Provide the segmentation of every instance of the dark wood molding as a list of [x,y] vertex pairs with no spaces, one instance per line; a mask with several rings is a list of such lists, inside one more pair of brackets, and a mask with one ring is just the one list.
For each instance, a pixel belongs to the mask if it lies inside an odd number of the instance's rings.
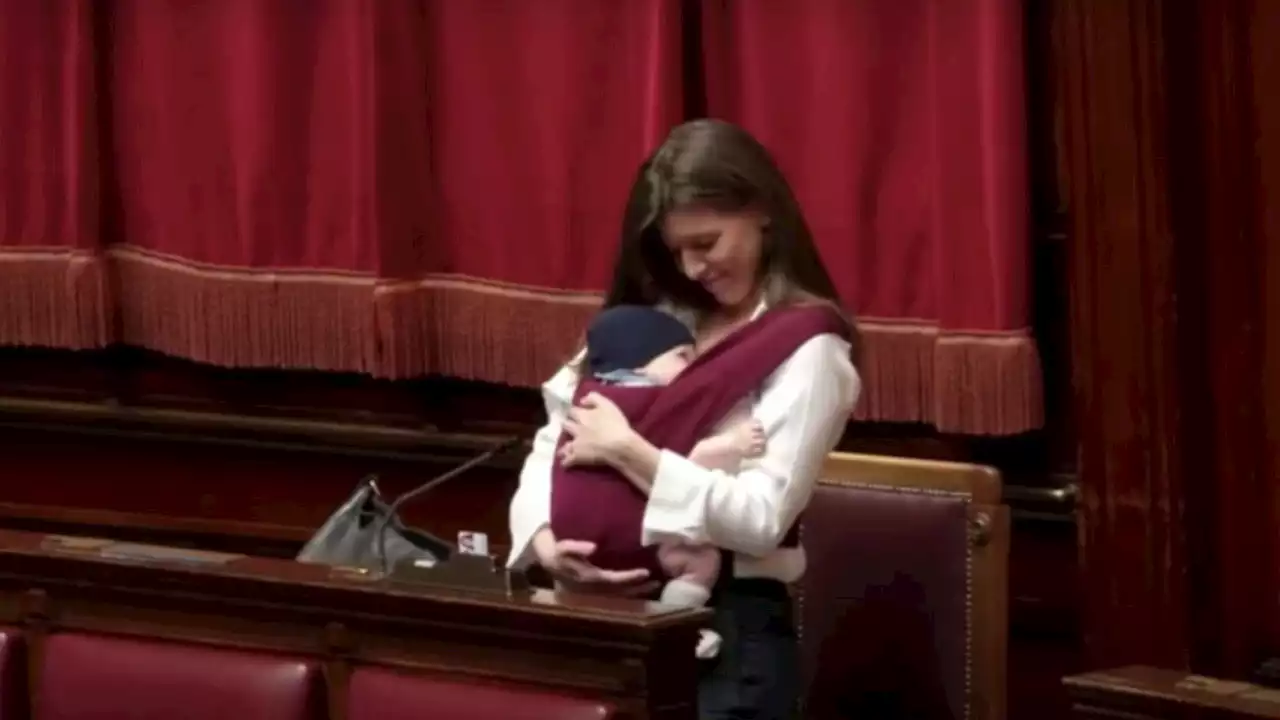
[[[519,425],[509,428],[507,433],[445,432],[426,423],[413,427],[380,423],[324,420],[301,417],[257,415],[146,406],[129,407],[113,401],[91,402],[0,396],[0,428],[61,434],[112,437],[137,441],[210,445],[233,449],[266,450],[288,453],[334,454],[378,460],[439,465],[460,461],[494,446],[508,436],[532,435],[532,431]],[[520,459],[509,453],[491,459],[486,466],[517,470]]]

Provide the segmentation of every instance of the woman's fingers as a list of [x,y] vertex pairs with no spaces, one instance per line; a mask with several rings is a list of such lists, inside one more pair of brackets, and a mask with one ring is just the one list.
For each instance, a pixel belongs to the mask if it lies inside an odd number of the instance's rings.
[[579,585],[590,585],[599,584],[601,570],[585,560],[575,556],[562,556],[558,566],[557,574]]
[[602,569],[578,557],[565,557],[562,566],[569,575],[577,582],[583,584],[614,586],[623,586],[641,583],[649,578],[649,570],[641,568],[625,570],[610,570]]
[[622,570],[605,570],[594,565],[587,559],[598,548],[593,542],[569,539],[556,541],[555,550],[556,559],[553,573],[580,584],[623,586],[641,583],[649,579],[650,571],[644,568],[638,568]]
[[555,551],[557,555],[563,558],[566,556],[576,556],[577,559],[584,559],[596,551],[596,544],[591,542],[571,539],[563,539],[557,541],[555,547]]
[[608,584],[622,585],[642,582],[649,578],[649,570],[641,568],[626,570],[609,570],[597,569],[599,581]]

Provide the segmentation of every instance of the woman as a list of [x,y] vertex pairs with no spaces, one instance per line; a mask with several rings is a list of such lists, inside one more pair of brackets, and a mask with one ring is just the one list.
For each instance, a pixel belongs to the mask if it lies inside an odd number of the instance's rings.
[[[806,567],[803,547],[778,547],[809,501],[824,459],[838,441],[861,387],[852,360],[854,342],[832,333],[810,339],[779,367],[751,401],[751,414],[764,426],[768,439],[764,455],[735,476],[702,468],[683,457],[655,448],[632,430],[616,406],[593,394],[571,408],[579,370],[576,360],[543,385],[549,423],[538,432],[511,506],[512,568],[537,562],[562,583],[627,593],[650,592],[644,570],[606,571],[590,565],[591,544],[552,536],[548,526],[553,456],[562,431],[572,436],[561,452],[566,464],[609,464],[627,476],[648,495],[643,532],[645,543],[676,541],[713,544],[730,553],[731,569],[715,600],[714,628],[723,639],[721,651],[699,684],[700,718],[790,718],[799,695],[798,650],[787,583],[797,581]],[[827,303],[838,312],[838,297],[792,191],[764,147],[742,129],[720,121],[698,120],[679,126],[640,169],[626,209],[619,259],[605,305],[642,304],[661,306],[690,324],[703,350],[768,309],[804,303]]]

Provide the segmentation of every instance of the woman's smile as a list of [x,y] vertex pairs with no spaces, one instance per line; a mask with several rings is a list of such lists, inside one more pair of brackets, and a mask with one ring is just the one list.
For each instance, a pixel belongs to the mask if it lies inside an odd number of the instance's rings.
[[670,212],[664,221],[663,235],[678,264],[687,277],[697,282],[723,306],[735,307],[753,293],[761,252],[761,217],[755,212],[719,212],[701,207]]
[[701,281],[702,286],[724,306],[733,306],[738,304],[747,292],[739,287],[741,283],[734,283],[731,278],[725,275],[719,275]]

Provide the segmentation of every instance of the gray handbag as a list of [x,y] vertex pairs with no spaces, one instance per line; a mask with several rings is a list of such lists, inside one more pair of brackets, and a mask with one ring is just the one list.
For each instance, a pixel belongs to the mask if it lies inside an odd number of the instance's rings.
[[505,452],[525,445],[523,438],[515,437],[502,441],[489,450],[441,475],[401,495],[392,503],[385,502],[377,488],[375,476],[366,477],[347,500],[336,510],[306,544],[295,559],[301,562],[360,568],[382,573],[409,561],[418,567],[429,567],[446,561],[454,554],[454,545],[424,531],[404,525],[397,512],[405,503],[424,494]]
[[406,526],[395,512],[399,503],[386,503],[377,487],[376,477],[370,476],[361,481],[354,492],[327,520],[306,544],[295,559],[301,562],[361,568],[380,572],[408,560],[426,564],[434,564],[447,560],[454,550],[451,544],[427,532]]

